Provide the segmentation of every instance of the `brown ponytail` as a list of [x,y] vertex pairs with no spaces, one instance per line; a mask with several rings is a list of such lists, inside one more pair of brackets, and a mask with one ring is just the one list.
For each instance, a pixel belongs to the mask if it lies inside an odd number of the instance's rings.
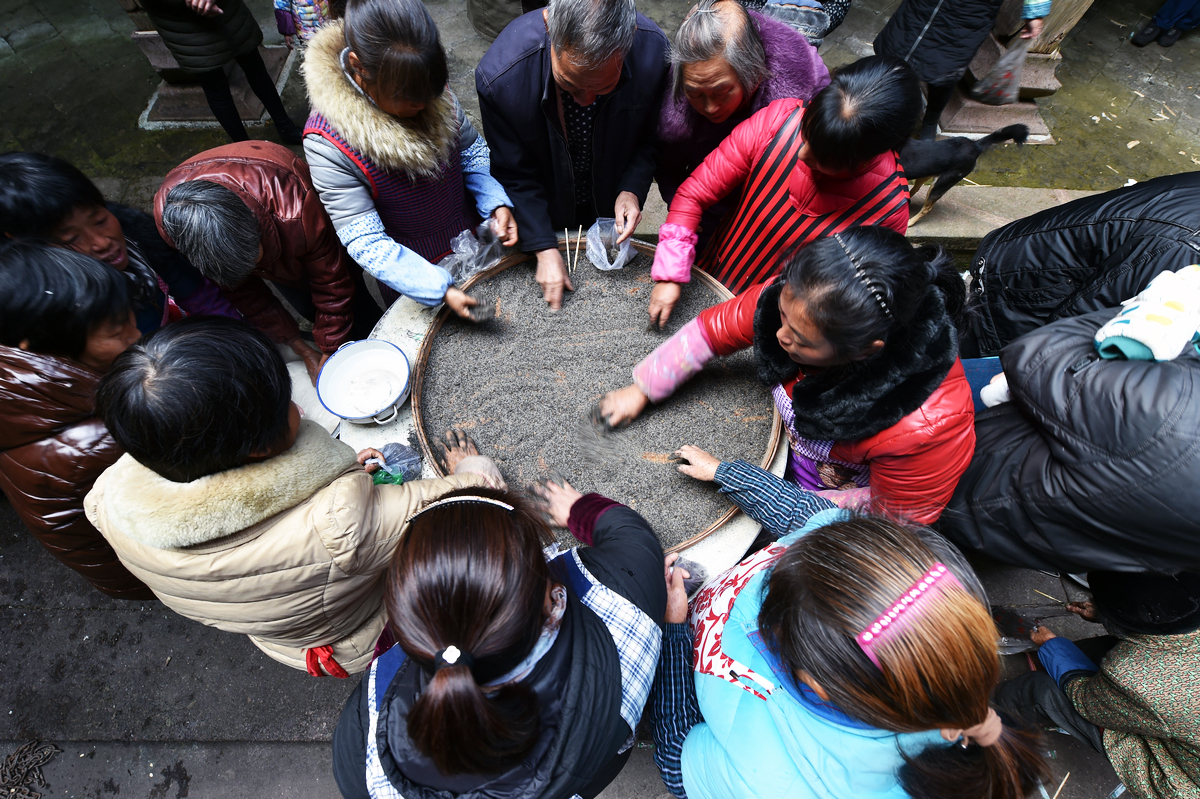
[[[763,640],[795,673],[803,671],[828,694],[830,702],[849,715],[878,728],[900,733],[973,727],[987,719],[989,695],[999,679],[996,630],[976,576],[954,547],[927,528],[907,528],[886,518],[862,516],[815,529],[787,550],[772,572],[758,619]],[[992,747],[933,746],[907,759],[899,775],[905,790],[918,799],[1016,799],[1028,793],[1047,769],[1034,746],[1036,738],[1008,727]],[[918,601],[903,630],[870,649],[880,663],[877,667],[855,640],[939,561],[959,579],[951,586]]]
[[[513,511],[486,502],[458,501],[431,509],[416,517],[396,552],[388,575],[385,599],[391,631],[406,654],[433,676],[408,713],[407,733],[414,746],[444,774],[493,773],[513,765],[531,750],[540,732],[537,696],[519,682],[486,692],[484,686],[517,666],[530,653],[543,628],[546,590],[552,580],[541,549],[551,536],[539,514],[523,498],[487,489],[463,489],[442,497],[487,497],[513,506]],[[467,655],[453,664],[437,663],[439,655],[452,645]]]

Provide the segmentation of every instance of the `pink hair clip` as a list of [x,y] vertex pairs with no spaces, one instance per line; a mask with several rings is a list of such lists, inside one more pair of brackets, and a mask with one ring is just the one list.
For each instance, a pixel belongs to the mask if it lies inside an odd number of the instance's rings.
[[882,668],[873,648],[882,644],[891,636],[896,634],[919,616],[919,600],[926,600],[926,607],[929,596],[943,593],[948,588],[954,586],[962,589],[962,585],[957,578],[944,564],[937,563],[901,595],[892,606],[883,613],[870,625],[856,636],[856,641],[862,650],[877,668]]

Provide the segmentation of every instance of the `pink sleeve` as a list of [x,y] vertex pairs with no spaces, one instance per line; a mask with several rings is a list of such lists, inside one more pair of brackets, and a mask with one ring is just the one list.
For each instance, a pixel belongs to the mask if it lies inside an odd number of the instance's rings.
[[704,367],[715,355],[699,319],[693,319],[633,368],[633,382],[653,402],[657,403],[672,395],[676,389]]
[[848,490],[832,489],[814,492],[832,502],[840,508],[855,510],[866,509],[871,500],[871,487],[862,487]]
[[686,283],[690,281],[691,268],[695,258],[695,248],[698,238],[697,234],[687,227],[665,222],[660,228],[659,239],[652,268],[651,276],[656,281],[666,281],[678,283]]

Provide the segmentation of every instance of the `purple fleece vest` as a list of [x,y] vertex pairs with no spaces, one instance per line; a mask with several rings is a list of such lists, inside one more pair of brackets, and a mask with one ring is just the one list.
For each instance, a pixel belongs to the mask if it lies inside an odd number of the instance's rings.
[[387,234],[397,242],[411,249],[432,263],[436,263],[451,252],[451,239],[462,231],[475,228],[475,221],[468,216],[460,152],[455,148],[447,160],[439,166],[439,174],[433,178],[415,175],[402,170],[384,170],[345,141],[323,116],[315,113],[306,121],[305,134],[316,133],[331,142],[355,162],[368,178],[376,207]]

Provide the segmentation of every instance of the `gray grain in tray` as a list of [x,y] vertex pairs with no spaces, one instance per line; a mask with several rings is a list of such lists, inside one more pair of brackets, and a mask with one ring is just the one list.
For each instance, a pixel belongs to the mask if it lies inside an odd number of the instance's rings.
[[[665,332],[647,330],[651,259],[640,254],[622,270],[602,272],[592,267],[583,254],[561,312],[549,313],[530,264],[518,264],[475,285],[469,293],[497,309],[495,319],[478,327],[451,317],[441,328],[431,348],[421,394],[421,414],[429,441],[439,441],[449,427],[460,426],[476,438],[482,452],[492,456],[514,488],[559,473],[581,492],[595,491],[637,509],[650,523],[667,549],[706,530],[732,507],[712,483],[702,483],[678,473],[668,458],[682,444],[695,444],[722,459],[761,462],[771,435],[772,407],[768,388],[757,381],[751,352],[715,360],[671,398],[649,409],[629,427],[603,436],[587,420],[590,410],[605,392],[631,383],[631,367],[706,307],[720,299],[698,279],[686,285]],[[567,531],[557,531],[564,546],[576,543]]]

